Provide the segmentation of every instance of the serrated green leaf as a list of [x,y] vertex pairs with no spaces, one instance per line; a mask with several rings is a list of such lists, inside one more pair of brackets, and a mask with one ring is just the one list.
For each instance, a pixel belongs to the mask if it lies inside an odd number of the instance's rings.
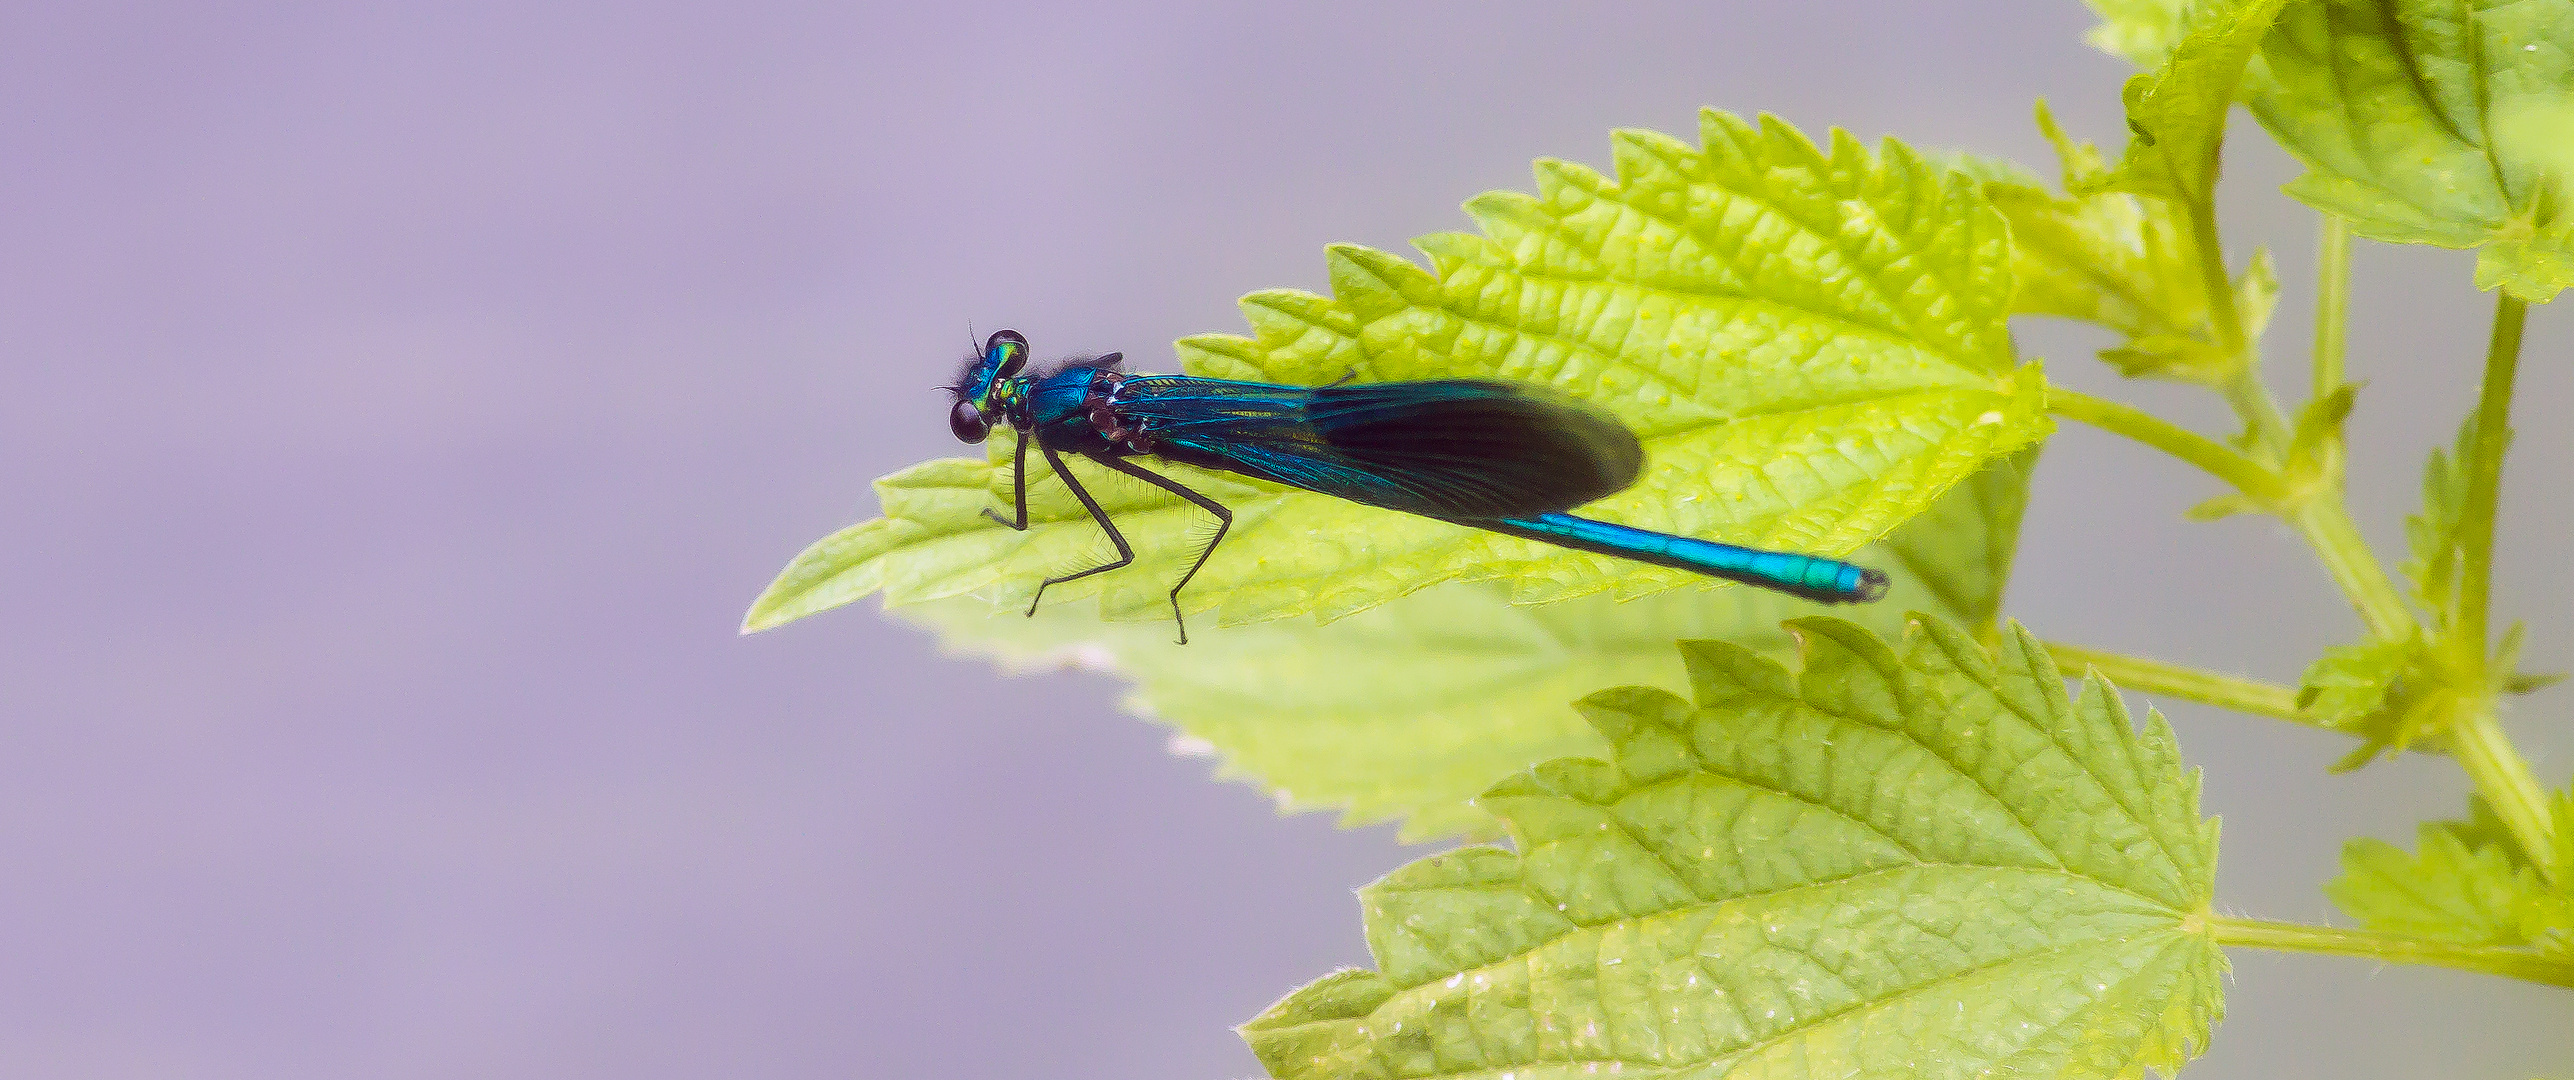
[[2471,794],[2467,797],[2468,817],[2461,819],[2444,819],[2424,823],[2424,827],[2436,827],[2446,831],[2471,850],[2497,844],[2518,865],[2530,865],[2520,855],[2510,830],[2481,795]]
[[2504,844],[2470,848],[2448,829],[2426,824],[2419,832],[2418,852],[2409,854],[2385,842],[2367,838],[2348,841],[2342,855],[2343,875],[2325,886],[2328,897],[2347,914],[2371,930],[2466,944],[2527,945],[2526,923],[2545,892],[2533,871],[2513,865]]
[[[2186,212],[2173,202],[2113,189],[2095,148],[2066,136],[2042,100],[2036,110],[2038,125],[2059,152],[2066,190],[2089,193],[2059,196],[2014,167],[1962,156],[1951,165],[1983,181],[1988,198],[2012,225],[2015,279],[2020,283],[2013,314],[2056,316],[2093,323],[2120,333],[2125,340],[2098,355],[2128,377],[2158,377],[2222,386],[2239,362],[2220,347]],[[2258,251],[2236,287],[2246,334],[2257,339],[2277,296],[2277,282],[2267,253]]]
[[2414,661],[2418,645],[2413,639],[2372,640],[2360,644],[2329,647],[2304,673],[2296,699],[2300,713],[2318,723],[2339,728],[2352,728],[2378,713],[2386,704],[2391,692]]
[[[1342,809],[1347,825],[1399,819],[1404,840],[1496,835],[1494,822],[1468,801],[1504,776],[1559,757],[1604,755],[1608,749],[1568,703],[1603,684],[1687,688],[1674,639],[1722,639],[1783,658],[1793,647],[1780,622],[1823,610],[1819,605],[1757,590],[1673,591],[1622,603],[1604,595],[1546,605],[1512,605],[1502,587],[1486,583],[1440,586],[1326,625],[1291,620],[1202,630],[1182,649],[1160,623],[1102,624],[1082,611],[1049,606],[1032,619],[968,598],[895,609],[938,629],[947,646],[1027,667],[1070,663],[1112,673],[1134,684],[1127,705],[1176,729],[1175,743],[1220,757],[1222,773],[1259,785],[1290,809]],[[1888,635],[1900,633],[1907,610],[1926,610],[1971,626],[1993,626],[2011,564],[2036,446],[1994,463],[1861,555],[1891,575],[1888,599],[1860,610],[1862,622]]]
[[2472,414],[2462,426],[2452,454],[2436,448],[2430,454],[2423,478],[2423,509],[2406,520],[2410,556],[2402,570],[2414,585],[2416,596],[2433,615],[2435,627],[2444,628],[2455,618],[2463,519],[2468,479],[2465,463],[2471,459],[2476,422]]
[[[2186,223],[2170,205],[2117,191],[2065,197],[2028,183],[1998,181],[1987,183],[1987,195],[2010,222],[2015,246],[2014,275],[2020,284],[2014,313],[2058,316],[2102,325],[2133,339],[2163,336],[2186,339],[2204,332],[2209,310]],[[2073,157],[2080,149],[2067,149],[2069,174],[2080,166]],[[2053,128],[2041,106],[2041,125]]]
[[2386,754],[2397,753],[2443,738],[2464,714],[2479,706],[2473,694],[2461,692],[2437,651],[2418,637],[2399,641],[2374,641],[2330,648],[2307,672],[2298,697],[2300,708],[2319,721],[2359,737],[2362,743],[2330,767],[2335,773],[2356,770]]
[[2515,925],[2520,940],[2550,955],[2574,957],[2574,787],[2552,793],[2547,800],[2551,818],[2556,824],[2553,850],[2535,858],[2525,853],[2512,833],[2481,797],[2471,796],[2469,819],[2425,823],[2424,831],[2438,830],[2450,838],[2452,847],[2475,851],[2480,856],[2490,852],[2510,865],[2512,887],[2522,894]]
[[2039,643],[2015,626],[1997,658],[1952,625],[1929,622],[1899,658],[1881,639],[1846,621],[1800,620],[1806,656],[1801,677],[1743,648],[1707,642],[1685,647],[1697,703],[1649,687],[1604,691],[1583,702],[1615,760],[1562,760],[1496,786],[1482,802],[1509,826],[1517,851],[1479,846],[1420,861],[1362,891],[1367,938],[1381,970],[1340,972],[1289,996],[1242,1030],[1274,1077],[1575,1076],[1634,1069],[1661,1075],[1939,1079],[2008,1075],[2108,1078],[2172,1071],[2204,1044],[2221,1007],[2223,956],[2203,928],[2215,857],[2213,824],[2197,816],[2197,787],[2159,716],[2137,731],[2113,692],[2093,683],[2072,700]]
[[2362,744],[2333,765],[2334,772],[2356,769],[2387,753],[2397,753],[2443,736],[2466,711],[2479,707],[2477,690],[2461,687],[2430,640],[2418,634],[2404,638],[2368,640],[2357,644],[2330,647],[2304,672],[2296,702],[2305,719],[2359,736]]
[[[1488,193],[1467,205],[1487,235],[1439,234],[1419,241],[1433,268],[1360,247],[1331,249],[1332,298],[1263,292],[1244,301],[1256,337],[1186,338],[1179,353],[1191,374],[1295,383],[1475,376],[1543,383],[1613,411],[1642,437],[1648,461],[1640,482],[1582,512],[1637,527],[1772,548],[1841,556],[1889,532],[1958,481],[2048,432],[2043,377],[2034,364],[2015,368],[2005,321],[2011,290],[2007,226],[1972,184],[1890,140],[1873,152],[1840,131],[1821,149],[1775,118],[1754,125],[1711,110],[1697,146],[1645,131],[1616,137],[1617,180],[1565,162],[1540,162],[1537,195]],[[1234,508],[1234,530],[1182,597],[1185,607],[1233,624],[1305,615],[1336,618],[1443,581],[1505,580],[1515,602],[1555,601],[1604,591],[1629,598],[1710,579],[1175,467],[1169,473]],[[929,462],[880,481],[887,516],[828,537],[798,557],[751,609],[746,629],[769,627],[879,591],[896,605],[975,593],[1015,603],[1048,574],[1104,561],[1101,534],[1050,476],[1037,476],[1027,533],[1009,532],[981,516],[1007,490],[1007,467],[991,460]],[[1139,482],[1091,484],[1137,549],[1137,565],[1050,589],[1049,603],[1094,596],[1111,619],[1167,619],[1166,593],[1205,532],[1205,514]]]
[[[1988,196],[1993,185],[2043,188],[2044,182],[2034,171],[2009,159],[1957,150],[1951,150],[1927,156],[1929,160],[1978,184],[1987,186]],[[2019,287],[2026,289],[2026,282],[2021,282]]]
[[2285,0],[2235,0],[2195,4],[2184,15],[2183,33],[2156,70],[2131,77],[2122,92],[2132,136],[2116,181],[2123,189],[2174,200],[2188,207],[2211,207],[2227,118],[2244,80],[2245,72]]
[[2263,49],[2271,81],[2253,103],[2256,116],[2309,170],[2286,190],[2319,210],[2345,217],[2359,236],[2456,248],[2480,247],[2478,287],[2501,288],[2524,300],[2545,301],[2574,280],[2574,222],[2565,211],[2566,144],[2574,134],[2574,4],[2500,0],[2298,0],[2287,8]]

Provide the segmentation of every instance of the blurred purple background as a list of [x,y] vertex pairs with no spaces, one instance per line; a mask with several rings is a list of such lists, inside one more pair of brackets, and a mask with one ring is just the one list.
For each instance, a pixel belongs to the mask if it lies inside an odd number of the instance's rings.
[[[1209,780],[1095,677],[1003,678],[860,606],[752,639],[734,636],[741,609],[803,543],[874,511],[869,478],[953,449],[935,393],[974,328],[1020,327],[1048,351],[1117,349],[1164,369],[1171,337],[1239,326],[1232,299],[1261,286],[1322,286],[1322,246],[1462,227],[1460,200],[1526,182],[1533,156],[1604,162],[1613,126],[1692,132],[1699,104],[2014,156],[2053,171],[2027,110],[2044,93],[2077,132],[2116,145],[2121,63],[2078,44],[2089,13],[2064,0],[2003,5],[1479,4],[1133,7],[589,3],[16,5],[0,8],[0,419],[0,1075],[15,1077],[1220,1077],[1257,1071],[1227,1027],[1332,966],[1367,962],[1349,889],[1421,853]],[[2210,482],[2096,431],[2069,430],[2047,451],[2011,611],[2053,637],[2285,679],[2355,623],[2294,538],[2265,521],[2179,522]],[[2246,954],[2205,1076],[2518,1077],[2573,1069],[2574,996],[2460,974]],[[2464,782],[2436,758],[2327,777],[2340,740],[2187,706],[2173,712],[2227,827],[2221,901],[2239,913],[2317,920],[2340,838],[2456,812]],[[2358,513],[2392,559],[2422,459],[2466,410],[2488,310],[2459,255],[2367,247],[2358,258]],[[2574,667],[2564,411],[2574,402],[2566,312],[2534,314],[2504,530],[2504,615],[2532,619],[2531,667]],[[2313,219],[2274,191],[2295,169],[2239,118],[2232,240],[2276,247],[2290,295],[2269,341],[2282,388],[2301,387]],[[2060,378],[2221,426],[2213,404],[2185,389],[2116,387],[2084,331],[2031,325],[2023,341]],[[2566,689],[2528,700],[2513,726],[2551,782],[2574,766]]]

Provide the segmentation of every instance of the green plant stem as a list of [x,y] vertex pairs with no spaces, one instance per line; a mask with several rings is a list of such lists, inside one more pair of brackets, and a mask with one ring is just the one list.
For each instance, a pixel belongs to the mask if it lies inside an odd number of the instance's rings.
[[2478,792],[2491,807],[2532,862],[2553,883],[2560,871],[2550,853],[2554,851],[2554,830],[2563,824],[2552,821],[2547,792],[2501,730],[2495,715],[2493,699],[2489,696],[2465,713],[2450,732],[2453,754],[2473,781]]
[[[2313,355],[2313,397],[2320,402],[2344,386],[2350,279],[2350,232],[2344,218],[2323,212],[2319,239],[2317,301]],[[2312,450],[2318,471],[2337,491],[2341,489],[2346,466],[2345,440],[2338,424]]]
[[2048,388],[2049,411],[2135,440],[2174,455],[2213,474],[2258,501],[2273,502],[2284,494],[2283,482],[2273,470],[2216,441],[2129,406],[2053,385]]
[[2489,606],[2493,540],[2503,459],[2509,439],[2509,411],[2526,313],[2526,303],[2501,292],[2498,299],[2483,376],[2469,461],[2465,462],[2467,485],[2460,521],[2461,572],[2458,623],[2454,629],[2462,648],[2470,649],[2479,661],[2489,653]]
[[2319,398],[2339,388],[2344,382],[2350,278],[2351,236],[2346,220],[2326,212],[2321,217],[2318,263],[2318,293],[2314,353],[2314,392]]
[[2259,379],[2259,354],[2245,334],[2233,284],[2225,263],[2212,200],[2192,199],[2187,207],[2198,268],[2209,303],[2217,347],[2232,361],[2232,373],[2221,390],[2248,425],[2267,464],[2284,462],[2291,435],[2287,421]]
[[2191,223],[2194,252],[2203,287],[2211,307],[2211,319],[2219,348],[2231,357],[2242,358],[2246,353],[2246,340],[2231,278],[2225,263],[2211,191],[2205,191],[2184,201],[2185,212]]
[[2292,688],[2155,661],[2054,642],[2043,643],[2060,668],[2073,673],[2091,667],[2120,688],[2196,702],[2318,727],[2323,726],[2300,714]]
[[2382,565],[2368,549],[2337,487],[2318,492],[2290,515],[2290,521],[2305,536],[2338,585],[2343,589],[2373,636],[2383,639],[2400,639],[2413,634],[2417,623]]
[[2227,383],[2219,388],[2238,416],[2246,422],[2252,434],[2253,444],[2266,464],[2278,464],[2286,459],[2293,437],[2286,415],[2260,378],[2257,358],[2247,357],[2234,370]]
[[[2490,671],[2490,602],[2493,544],[2502,465],[2509,438],[2509,413],[2526,315],[2526,303],[2503,293],[2498,299],[2465,468],[2468,480],[2459,525],[2460,578],[2457,619],[2444,633],[2444,641],[2479,688],[2497,684]],[[2545,791],[2499,726],[2493,692],[2487,690],[2462,712],[2452,734],[2455,757],[2534,864],[2553,874],[2554,835],[2561,824],[2553,821]]]
[[2444,967],[2501,976],[2555,986],[2574,988],[2574,960],[2552,957],[2524,950],[2459,944],[2383,934],[2290,923],[2208,916],[2205,924],[2211,937],[2220,945],[2350,956],[2387,962]]

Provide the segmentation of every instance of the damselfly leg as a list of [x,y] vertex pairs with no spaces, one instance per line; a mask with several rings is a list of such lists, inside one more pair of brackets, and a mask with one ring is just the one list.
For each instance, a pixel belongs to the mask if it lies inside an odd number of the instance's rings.
[[1175,494],[1215,516],[1219,523],[1218,529],[1208,540],[1192,564],[1170,591],[1169,595],[1179,633],[1178,644],[1187,644],[1185,621],[1178,602],[1178,595],[1207,561],[1230,527],[1233,517],[1228,508],[1209,497],[1190,489],[1167,477],[1141,468],[1118,458],[1099,456],[1092,459],[1108,467],[1154,484]]
[[1002,516],[991,508],[987,507],[982,510],[984,515],[1000,524],[1018,531],[1025,531],[1028,523],[1025,460],[1030,438],[1023,434],[1018,438],[1014,454],[1013,478],[1017,518],[1015,522]]
[[[1103,530],[1120,555],[1116,560],[1076,572],[1043,580],[1031,601],[1027,614],[1032,617],[1040,603],[1044,591],[1050,586],[1125,567],[1134,561],[1132,549],[1107,514],[1067,468],[1054,449],[1040,444],[1039,448],[1049,465]],[[1021,497],[1024,501],[1024,474],[1022,474]]]

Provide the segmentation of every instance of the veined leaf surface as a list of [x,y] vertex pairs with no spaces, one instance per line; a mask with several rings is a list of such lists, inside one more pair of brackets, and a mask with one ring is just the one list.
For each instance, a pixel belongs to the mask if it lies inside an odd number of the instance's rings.
[[2258,119],[2311,170],[2288,186],[2289,193],[2319,209],[2345,217],[2358,235],[2396,242],[2479,249],[2478,286],[2503,289],[2524,300],[2545,301],[2574,281],[2574,216],[2567,213],[2565,179],[2574,137],[2574,5],[2555,0],[2298,0],[2288,6],[2263,49],[2272,82],[2252,102]]
[[[1259,292],[1243,302],[1256,336],[1187,338],[1178,347],[1189,374],[1290,383],[1479,376],[1543,383],[1611,410],[1643,438],[1648,464],[1638,484],[1581,512],[1627,525],[1764,547],[1840,556],[1884,535],[1990,460],[2029,444],[2049,430],[2042,375],[2014,365],[2004,321],[2012,291],[2007,227],[1972,183],[1890,141],[1873,151],[1838,131],[1820,148],[1783,123],[1707,113],[1698,145],[1643,131],[1616,137],[1616,180],[1571,163],[1540,162],[1537,195],[1487,194],[1467,206],[1485,235],[1441,234],[1420,240],[1432,268],[1360,247],[1331,249],[1332,295]],[[1306,615],[1334,619],[1442,581],[1501,581],[1517,603],[1608,593],[1629,598],[1709,579],[1176,467],[1169,472],[1235,509],[1234,532],[1182,597],[1186,608],[1232,624]],[[986,461],[930,461],[879,481],[886,516],[827,537],[796,558],[752,608],[744,628],[760,630],[880,591],[895,605],[976,593],[1004,606],[1022,601],[1040,578],[1104,560],[1105,541],[1058,482],[1037,469],[1028,532],[1010,532],[980,514],[1008,496],[1007,439],[997,439]],[[1166,618],[1165,593],[1207,530],[1206,516],[1159,491],[1076,464],[1138,549],[1137,565],[1050,590],[1049,603],[1095,596],[1109,618]]]
[[1955,1080],[1991,1076],[2131,1077],[2174,1070],[2204,1044],[2221,1010],[2222,955],[2203,927],[2214,872],[2215,824],[2198,817],[2196,785],[2159,716],[2137,731],[2113,690],[2095,682],[2071,699],[2041,645],[2014,625],[1998,657],[1936,620],[1913,635],[1903,658],[1875,635],[1840,620],[1805,619],[1802,676],[1738,646],[1685,645],[1696,703],[1648,687],[1603,691],[1583,703],[1614,759],[1560,761],[1496,786],[1481,802],[1507,825],[1517,850],[1475,846],[1414,863],[1362,891],[1367,936],[1380,970],[1340,972],[1294,993],[1243,1028],[1253,1049],[1275,1077],[1590,1077],[1606,1072],[1692,1076]]
[[2549,915],[2550,892],[2529,864],[2514,864],[2507,841],[2473,846],[2440,823],[2425,823],[2418,832],[2418,852],[2409,854],[2383,841],[2365,838],[2348,841],[2342,853],[2343,874],[2324,890],[2338,907],[2371,930],[2443,941],[2505,946],[2533,944],[2532,921]]

